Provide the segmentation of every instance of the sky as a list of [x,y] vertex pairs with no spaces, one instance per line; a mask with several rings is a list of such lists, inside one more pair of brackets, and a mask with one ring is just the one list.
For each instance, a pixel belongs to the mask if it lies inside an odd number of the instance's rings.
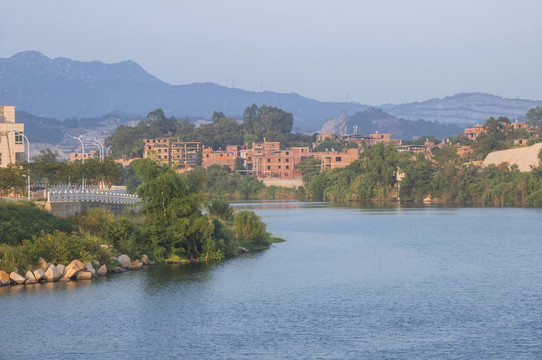
[[107,63],[133,60],[162,81],[175,85],[206,82],[253,91],[293,92],[322,101],[352,101],[368,105],[397,104],[445,97],[464,92],[485,92],[504,97],[542,100],[542,1],[536,0],[408,0],[333,0],[232,0],[166,1],[100,0],[84,1],[62,0],[0,0],[0,58],[7,58],[21,51],[36,50],[51,58],[65,57],[80,61],[101,61]]

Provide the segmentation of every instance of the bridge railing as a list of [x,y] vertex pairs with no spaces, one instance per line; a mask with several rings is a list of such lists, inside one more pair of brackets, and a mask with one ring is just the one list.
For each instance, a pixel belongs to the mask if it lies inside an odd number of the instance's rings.
[[135,195],[128,194],[124,192],[115,190],[99,190],[90,188],[74,187],[70,188],[64,187],[59,190],[57,189],[52,189],[47,192],[47,200],[50,202],[69,202],[73,201],[96,202],[127,204],[133,204],[141,202],[141,199]]

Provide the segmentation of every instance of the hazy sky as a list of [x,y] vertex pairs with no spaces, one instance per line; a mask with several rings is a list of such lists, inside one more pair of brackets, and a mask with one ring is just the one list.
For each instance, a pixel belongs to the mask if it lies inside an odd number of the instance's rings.
[[452,95],[462,92],[486,92],[501,96],[542,100],[542,1],[538,0],[445,0],[388,0],[362,1],[274,0],[152,1],[102,0],[82,1],[64,0],[16,1],[0,0],[0,57],[9,57],[20,51],[37,50],[51,58],[66,57],[82,61],[100,60],[109,64],[129,59],[139,63],[145,70],[170,84],[186,84],[196,82],[213,82],[221,85],[255,91],[293,92],[323,101],[354,101],[365,104],[402,103]]

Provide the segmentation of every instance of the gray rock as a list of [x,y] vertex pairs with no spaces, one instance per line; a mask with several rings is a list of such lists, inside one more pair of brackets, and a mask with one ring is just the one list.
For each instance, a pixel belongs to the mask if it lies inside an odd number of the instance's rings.
[[92,274],[92,277],[96,277],[97,276],[96,271],[93,266],[91,262],[89,262],[85,264],[85,269]]
[[20,285],[24,284],[26,280],[26,278],[16,272],[11,272],[10,275],[10,279],[11,279],[13,283]]
[[79,280],[90,280],[92,277],[92,273],[91,273],[87,271],[81,271],[76,275],[76,279]]
[[43,271],[46,272],[48,270],[49,266],[49,265],[44,259],[40,257],[39,260],[40,265],[41,269],[45,270]]
[[135,260],[129,264],[128,269],[129,270],[138,270],[142,268],[143,268],[143,263],[138,260]]
[[37,281],[43,280],[45,273],[45,271],[43,269],[39,268],[33,272],[34,276],[35,277]]
[[0,286],[5,286],[10,285],[10,278],[9,273],[8,275],[5,271],[1,271],[0,269]]
[[98,269],[97,274],[99,276],[105,276],[107,273],[107,268],[105,264],[103,265]]
[[81,261],[77,260],[73,260],[66,268],[64,273],[64,277],[72,278],[76,276],[78,272],[82,271],[85,267],[85,266]]
[[129,271],[125,269],[120,267],[114,267],[112,270],[113,273],[123,273]]
[[123,268],[127,269],[130,265],[131,261],[128,255],[124,254],[122,255],[120,255],[117,259],[120,263]]
[[62,264],[59,264],[55,266],[57,267],[57,268],[61,274],[62,277],[64,275],[66,266]]
[[34,272],[28,271],[27,272],[25,275],[25,279],[27,280],[31,279],[36,280],[35,275],[32,273]]
[[143,264],[144,265],[148,265],[149,263],[149,259],[147,255],[145,253],[143,256],[142,254],[141,261]]
[[55,265],[51,265],[46,272],[44,276],[45,280],[45,281],[50,282],[58,281],[62,275]]

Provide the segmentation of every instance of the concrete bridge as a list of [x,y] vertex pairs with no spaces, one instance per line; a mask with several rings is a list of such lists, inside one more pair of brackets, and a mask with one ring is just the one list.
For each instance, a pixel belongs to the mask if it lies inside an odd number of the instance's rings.
[[65,186],[58,189],[52,189],[47,192],[47,202],[44,208],[56,216],[65,217],[74,216],[83,212],[88,209],[105,207],[117,215],[122,214],[128,206],[133,208],[137,211],[141,210],[140,200],[136,195],[127,194],[125,187],[117,187],[113,189],[101,189],[93,187],[71,187]]

